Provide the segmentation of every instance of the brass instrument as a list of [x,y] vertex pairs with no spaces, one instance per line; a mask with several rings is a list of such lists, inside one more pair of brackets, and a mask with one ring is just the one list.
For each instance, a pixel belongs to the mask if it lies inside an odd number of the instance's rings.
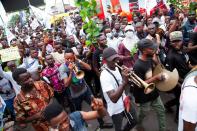
[[74,66],[73,70],[75,74],[77,79],[79,79],[79,80],[84,78],[85,74],[84,71],[77,69],[79,68],[75,65],[77,64],[73,64]]
[[[149,83],[149,84],[144,81],[133,72],[129,72],[128,74],[129,78],[129,81],[132,82],[140,88],[144,88],[142,87],[146,88],[144,89],[144,93],[147,94],[151,93],[155,88],[155,84],[153,83]],[[125,69],[124,68],[120,66],[116,63],[116,66],[121,70]]]
[[163,81],[159,81],[155,82],[156,88],[161,91],[169,91],[176,87],[177,84],[179,79],[179,75],[177,69],[175,68],[172,72],[164,68],[164,66],[160,64],[158,64],[153,71],[153,76],[154,76],[158,74],[162,73],[162,76],[163,74],[165,79]]

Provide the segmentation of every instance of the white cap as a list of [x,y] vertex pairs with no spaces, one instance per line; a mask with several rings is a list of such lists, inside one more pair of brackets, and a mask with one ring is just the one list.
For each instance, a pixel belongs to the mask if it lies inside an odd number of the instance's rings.
[[135,31],[134,27],[132,25],[128,25],[125,27],[125,31],[130,30]]

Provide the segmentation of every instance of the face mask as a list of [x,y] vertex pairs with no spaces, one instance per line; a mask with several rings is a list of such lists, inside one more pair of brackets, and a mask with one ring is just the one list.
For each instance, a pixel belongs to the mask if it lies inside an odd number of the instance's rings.
[[107,38],[108,38],[112,39],[113,37],[112,33],[108,33],[106,34]]
[[131,31],[127,31],[129,32],[126,32],[125,36],[128,38],[132,38],[134,35],[135,34]]

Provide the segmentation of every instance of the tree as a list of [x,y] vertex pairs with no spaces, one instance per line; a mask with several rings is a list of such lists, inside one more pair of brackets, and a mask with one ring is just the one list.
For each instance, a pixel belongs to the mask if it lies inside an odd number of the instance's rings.
[[92,18],[97,15],[97,9],[96,11],[97,5],[96,0],[87,0],[89,1],[83,0],[77,0],[76,3],[77,6],[80,7],[80,15],[82,18],[82,20],[86,23],[83,26],[83,28],[87,34],[88,37],[86,41],[86,45],[89,46],[96,43],[96,38],[99,34],[100,32],[99,28],[95,22]]
[[191,3],[187,6],[183,4],[184,0],[167,0],[167,2],[172,4],[176,7],[175,8],[183,12],[184,9],[189,9],[189,11],[196,10],[197,3],[195,2],[189,2]]

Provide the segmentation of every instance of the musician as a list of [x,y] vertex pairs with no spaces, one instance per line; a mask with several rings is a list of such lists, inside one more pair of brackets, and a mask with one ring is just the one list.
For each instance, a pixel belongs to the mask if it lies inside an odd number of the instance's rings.
[[[123,101],[126,97],[125,93],[125,89],[128,83],[127,71],[125,69],[122,73],[122,76],[120,73],[118,69],[115,64],[117,62],[118,58],[119,57],[117,53],[113,48],[109,47],[110,48],[105,48],[103,52],[103,58],[106,62],[106,66],[101,73],[100,78],[101,85],[104,97],[107,104],[107,110],[112,119],[113,122],[115,126],[115,131],[128,131],[133,128],[136,124],[136,118],[135,111],[132,104],[132,109],[130,110],[130,114],[129,115],[125,110]],[[124,115],[125,117],[128,115],[128,120],[125,126],[123,127],[123,119]],[[130,115],[132,115],[132,119],[131,117]]]
[[[175,68],[178,70],[179,76],[179,81],[181,84],[186,74],[190,71],[191,67],[189,66],[191,66],[189,62],[189,56],[185,53],[182,51],[183,47],[183,37],[182,32],[178,31],[175,31],[170,33],[170,46],[169,51],[166,58],[166,65],[167,69],[171,71]],[[177,108],[175,121],[179,120],[178,119],[179,103],[180,92],[181,92],[180,86],[177,85],[172,91],[176,98],[169,101],[165,104],[166,110],[167,108],[170,112],[172,106],[176,105],[177,107],[175,108]]]
[[[139,58],[135,63],[133,69],[136,75],[138,76],[147,83],[151,83],[156,81],[160,81],[163,80],[163,75],[161,74],[159,74],[155,76],[151,75],[153,74],[153,68],[155,61],[154,63],[153,58],[156,53],[158,46],[157,44],[152,41],[148,39],[142,39],[136,44],[138,44],[138,48],[141,54],[139,57]],[[143,119],[147,113],[147,111],[149,108],[150,107],[154,109],[156,111],[159,123],[159,129],[160,131],[164,131],[166,128],[165,122],[166,122],[164,105],[163,104],[160,97],[158,92],[156,89],[151,92],[152,93],[146,94],[145,95],[144,88],[140,88],[136,86],[134,89],[134,90],[133,94],[135,98],[135,102],[139,105],[139,128],[143,128],[141,125]]]
[[74,72],[74,66],[75,66],[79,69],[81,69],[82,66],[84,69],[91,70],[91,66],[86,63],[80,60],[76,59],[76,58],[72,49],[66,49],[64,55],[65,61],[59,68],[60,75],[60,79],[62,79],[65,87],[69,87],[71,94],[72,100],[75,106],[76,110],[81,110],[81,105],[83,100],[84,100],[88,103],[91,104],[91,93],[88,86],[87,85],[84,79],[79,80],[79,79],[76,78],[76,74]]
[[197,65],[196,67],[192,69],[192,71],[188,74],[184,80],[184,81],[181,88],[180,107],[179,112],[179,118],[178,131],[197,131],[197,94]]
[[[66,63],[61,64],[61,66],[59,68],[60,75],[60,79],[62,79],[64,83],[65,87],[69,87],[71,95],[71,98],[76,110],[80,111],[81,110],[82,102],[83,100],[87,102],[90,106],[91,104],[91,99],[94,97],[91,92],[84,78],[82,79],[78,79],[76,78],[76,74],[74,70],[74,67],[76,67],[80,70],[82,68],[87,70],[91,70],[91,66],[88,64],[76,58],[75,54],[74,54],[73,50],[68,48],[69,49],[66,49],[64,54],[65,62]],[[99,119],[100,128],[110,128],[113,126],[109,124],[104,122],[102,119]]]

